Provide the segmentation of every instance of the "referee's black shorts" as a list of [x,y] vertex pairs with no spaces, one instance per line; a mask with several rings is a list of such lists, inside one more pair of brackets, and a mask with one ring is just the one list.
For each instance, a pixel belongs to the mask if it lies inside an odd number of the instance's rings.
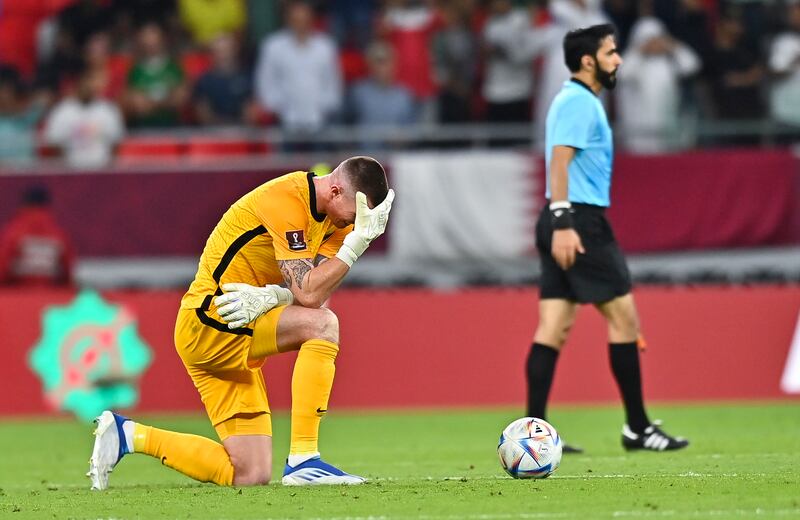
[[586,254],[577,254],[575,263],[567,270],[562,270],[554,260],[551,249],[553,230],[549,208],[546,203],[539,217],[536,228],[536,240],[541,264],[540,299],[565,299],[581,303],[601,303],[629,293],[632,287],[630,275],[625,259],[614,237],[613,232],[605,216],[605,207],[572,203],[573,211],[572,216],[574,228],[580,237]]

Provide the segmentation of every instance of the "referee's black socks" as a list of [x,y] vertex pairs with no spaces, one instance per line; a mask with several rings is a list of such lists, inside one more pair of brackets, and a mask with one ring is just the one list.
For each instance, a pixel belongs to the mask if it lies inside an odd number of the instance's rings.
[[548,397],[552,383],[559,351],[552,347],[538,343],[533,343],[527,361],[528,405],[527,416],[540,418],[546,420],[545,413]]
[[629,343],[609,343],[609,355],[612,371],[620,391],[623,400],[627,418],[627,424],[633,432],[641,435],[650,423],[644,408],[638,347],[636,342]]

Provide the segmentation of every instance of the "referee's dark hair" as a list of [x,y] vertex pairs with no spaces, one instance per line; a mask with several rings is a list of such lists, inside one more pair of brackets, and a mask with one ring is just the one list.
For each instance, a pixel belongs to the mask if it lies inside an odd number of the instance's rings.
[[345,160],[342,164],[342,170],[348,179],[354,190],[363,192],[367,197],[368,201],[373,207],[382,202],[386,197],[388,193],[388,185],[385,171],[381,164],[373,158],[365,156],[356,156]]
[[611,23],[591,26],[586,28],[581,28],[568,32],[564,38],[563,43],[565,62],[570,71],[574,73],[579,71],[581,67],[581,58],[585,55],[589,55],[596,58],[596,55],[601,45],[602,40],[609,36],[616,34],[616,29]]

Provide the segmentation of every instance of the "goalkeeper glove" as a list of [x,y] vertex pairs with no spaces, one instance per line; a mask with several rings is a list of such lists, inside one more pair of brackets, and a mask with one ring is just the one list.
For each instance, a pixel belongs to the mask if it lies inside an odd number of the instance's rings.
[[364,252],[372,241],[383,233],[388,222],[388,218],[394,198],[394,191],[390,188],[383,202],[371,209],[368,207],[366,195],[362,192],[356,192],[356,214],[353,230],[345,236],[343,243],[335,256],[350,267]]
[[228,323],[228,328],[233,329],[242,327],[253,321],[273,308],[280,305],[290,305],[293,301],[293,296],[290,290],[276,285],[268,285],[264,287],[256,287],[241,283],[229,283],[221,286],[226,293],[215,298],[214,303],[218,307],[217,312],[223,320]]

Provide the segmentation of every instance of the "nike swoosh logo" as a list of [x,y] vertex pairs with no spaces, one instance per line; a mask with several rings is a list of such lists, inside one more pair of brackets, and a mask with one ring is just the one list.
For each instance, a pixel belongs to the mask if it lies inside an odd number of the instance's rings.
[[327,409],[316,408],[318,409],[315,411],[319,414],[323,414],[327,412]]

